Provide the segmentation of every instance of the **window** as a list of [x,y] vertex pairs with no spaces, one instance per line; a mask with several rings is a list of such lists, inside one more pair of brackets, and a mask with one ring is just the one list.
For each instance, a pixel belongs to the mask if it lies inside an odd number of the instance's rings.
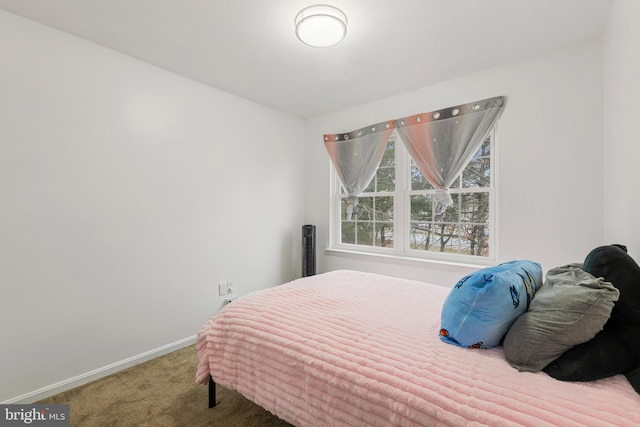
[[477,263],[488,262],[494,258],[494,206],[493,147],[496,134],[492,132],[450,188],[453,205],[448,206],[442,220],[435,220],[433,196],[436,190],[424,177],[410,158],[398,136],[394,133],[388,142],[385,153],[373,179],[361,196],[349,220],[347,213],[347,197],[334,171],[332,190],[332,248],[414,257]]

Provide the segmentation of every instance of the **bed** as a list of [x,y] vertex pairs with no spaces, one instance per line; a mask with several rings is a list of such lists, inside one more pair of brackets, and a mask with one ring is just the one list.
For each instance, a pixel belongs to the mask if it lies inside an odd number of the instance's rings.
[[640,426],[640,397],[622,375],[592,382],[560,382],[541,372],[520,372],[509,365],[501,347],[486,349],[467,349],[444,343],[439,337],[441,308],[451,289],[426,283],[354,271],[339,270],[297,280],[248,295],[229,304],[203,326],[197,338],[198,364],[196,382],[209,385],[212,393],[216,383],[236,391],[286,421],[297,426],[451,426],[474,425],[501,426]]

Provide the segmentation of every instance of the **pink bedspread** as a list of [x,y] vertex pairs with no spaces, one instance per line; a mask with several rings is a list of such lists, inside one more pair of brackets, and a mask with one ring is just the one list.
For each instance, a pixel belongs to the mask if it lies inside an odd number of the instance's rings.
[[237,391],[281,418],[297,426],[434,426],[439,425],[538,426],[640,426],[640,398],[623,376],[587,383],[568,383],[555,380],[543,373],[520,373],[506,362],[501,348],[469,350],[443,343],[438,336],[441,306],[450,289],[420,282],[350,271],[336,271],[298,280],[246,296],[230,304],[203,326],[198,336],[199,365],[196,377],[198,382],[206,383],[210,372],[217,383]]

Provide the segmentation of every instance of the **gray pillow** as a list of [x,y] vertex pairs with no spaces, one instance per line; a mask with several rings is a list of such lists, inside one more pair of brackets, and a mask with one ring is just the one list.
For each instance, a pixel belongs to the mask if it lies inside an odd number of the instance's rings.
[[506,358],[511,365],[521,371],[539,371],[572,347],[590,340],[600,331],[610,316],[613,307],[619,296],[619,291],[611,284],[584,271],[581,264],[570,264],[549,270],[543,285],[536,293],[527,312],[520,316],[509,329],[503,344]]

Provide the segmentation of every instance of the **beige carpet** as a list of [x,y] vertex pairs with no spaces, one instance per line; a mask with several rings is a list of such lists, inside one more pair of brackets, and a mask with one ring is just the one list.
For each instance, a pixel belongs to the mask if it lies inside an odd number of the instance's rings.
[[195,373],[197,361],[195,346],[190,346],[125,370],[104,378],[43,400],[37,403],[70,404],[70,425],[74,427],[137,426],[167,426],[191,427],[204,426],[231,427],[292,427],[283,421],[236,393],[217,386],[217,395],[218,405],[210,410],[207,406],[208,396],[207,387],[195,383]]

